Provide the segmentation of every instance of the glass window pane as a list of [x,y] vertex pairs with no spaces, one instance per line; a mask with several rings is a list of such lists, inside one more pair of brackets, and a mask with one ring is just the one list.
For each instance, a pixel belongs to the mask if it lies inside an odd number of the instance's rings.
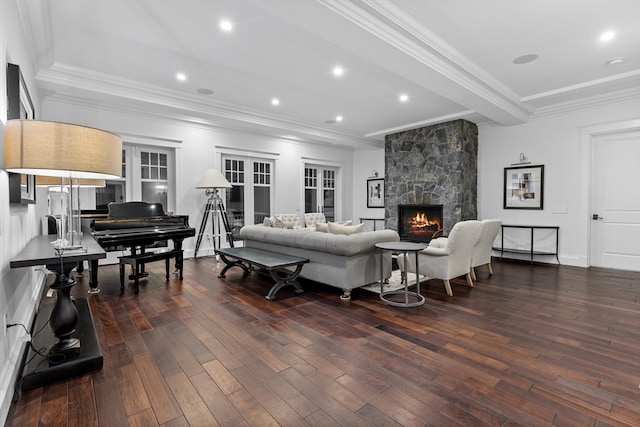
[[263,222],[265,217],[270,217],[270,187],[254,187],[254,223],[259,224]]
[[151,179],[158,179],[158,169],[156,168],[151,168],[150,171],[150,175]]
[[142,182],[142,201],[153,203],[161,203],[165,211],[167,206],[167,191],[168,187],[166,183],[158,182]]
[[149,154],[150,153],[142,151],[144,152],[141,152],[141,163],[144,165],[148,165],[149,163]]
[[159,157],[160,165],[166,167],[168,165],[167,162],[167,155],[165,154],[160,154],[160,159]]
[[167,180],[168,170],[165,168],[161,169],[160,170],[160,179],[165,180]]
[[144,179],[149,179],[150,174],[149,172],[149,168],[145,166],[141,166],[141,178]]
[[238,238],[240,229],[245,225],[244,212],[244,188],[241,186],[235,186],[230,189],[225,189],[226,207],[227,217],[234,239]]

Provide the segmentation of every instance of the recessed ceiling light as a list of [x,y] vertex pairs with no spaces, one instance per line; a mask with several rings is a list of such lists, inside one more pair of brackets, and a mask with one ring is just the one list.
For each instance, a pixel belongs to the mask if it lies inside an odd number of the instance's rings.
[[275,98],[274,97],[271,101],[271,104],[275,106],[279,105],[280,103],[279,99]]
[[612,31],[608,31],[603,33],[602,33],[600,37],[600,41],[606,42],[611,40],[615,37],[615,33]]
[[337,117],[336,115],[336,120],[337,122],[341,122],[343,119],[343,117],[339,115]]
[[176,75],[176,79],[180,81],[185,81],[186,79],[186,75],[183,73],[177,73]]
[[399,100],[402,102],[407,102],[409,98],[407,94],[402,94],[399,96]]
[[333,68],[332,73],[336,76],[341,76],[344,74],[344,70],[341,66],[337,66]]
[[222,20],[220,23],[220,27],[223,31],[228,32],[232,31],[233,29],[233,25],[231,21],[227,20]]
[[616,65],[621,63],[625,60],[624,59],[623,57],[617,57],[619,58],[615,58],[607,62],[607,64],[611,66],[612,65]]
[[199,94],[206,95],[211,95],[215,92],[213,90],[205,88],[199,88],[201,89],[197,89],[197,91]]
[[515,58],[511,63],[519,65],[529,63],[537,59],[539,55],[535,54],[528,54]]

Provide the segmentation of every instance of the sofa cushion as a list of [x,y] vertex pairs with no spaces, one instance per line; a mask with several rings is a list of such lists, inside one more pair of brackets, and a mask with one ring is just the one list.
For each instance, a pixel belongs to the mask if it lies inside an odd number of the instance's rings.
[[342,234],[349,235],[362,232],[364,229],[364,223],[356,225],[345,225],[338,223],[333,222],[329,222],[327,226],[330,233],[337,234]]
[[326,233],[329,232],[328,223],[322,223],[319,222],[315,223],[315,231],[322,232]]

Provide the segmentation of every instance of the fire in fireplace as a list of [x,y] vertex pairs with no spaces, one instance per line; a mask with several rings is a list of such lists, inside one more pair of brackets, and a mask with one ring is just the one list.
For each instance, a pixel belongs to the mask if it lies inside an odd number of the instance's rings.
[[408,241],[427,243],[432,239],[435,233],[442,230],[443,219],[443,205],[409,204],[411,205],[398,205],[398,231],[401,240]]

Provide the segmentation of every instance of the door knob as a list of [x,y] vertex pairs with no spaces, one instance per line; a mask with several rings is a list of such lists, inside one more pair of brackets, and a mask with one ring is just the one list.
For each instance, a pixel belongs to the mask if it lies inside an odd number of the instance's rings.
[[598,214],[593,214],[592,217],[593,220],[603,220],[604,218],[599,216]]

